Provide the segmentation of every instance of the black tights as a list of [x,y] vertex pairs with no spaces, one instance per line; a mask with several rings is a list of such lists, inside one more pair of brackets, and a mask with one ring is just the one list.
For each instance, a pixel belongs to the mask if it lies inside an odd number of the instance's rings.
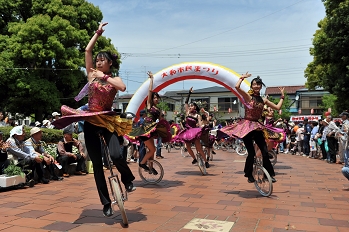
[[121,175],[121,180],[124,185],[131,183],[135,178],[127,164],[126,160],[122,158],[119,144],[115,144],[111,145],[110,142],[112,139],[113,143],[118,143],[118,139],[114,139],[117,134],[109,132],[107,129],[100,127],[94,125],[86,121],[84,123],[84,134],[86,146],[88,153],[93,164],[94,176],[99,196],[102,204],[105,205],[111,203],[104,173],[103,169],[102,154],[102,149],[100,139],[98,133],[101,132],[109,148],[110,153],[113,163]]
[[245,145],[248,152],[248,155],[246,159],[244,171],[246,177],[252,176],[254,159],[255,155],[256,155],[254,147],[253,141],[253,139],[261,151],[262,153],[263,161],[263,165],[264,167],[272,177],[275,176],[274,168],[273,167],[269,159],[267,147],[264,136],[262,131],[260,131],[254,130],[256,131],[252,131],[246,135],[243,139]]

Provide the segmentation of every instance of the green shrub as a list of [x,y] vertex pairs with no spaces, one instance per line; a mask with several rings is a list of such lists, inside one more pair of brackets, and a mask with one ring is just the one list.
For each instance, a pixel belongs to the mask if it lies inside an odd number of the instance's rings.
[[[40,128],[43,132],[42,141],[43,141],[48,144],[55,143],[55,144],[58,143],[59,140],[63,138],[63,135],[62,130],[56,129]],[[10,132],[13,127],[8,126],[6,127],[0,127],[0,131],[1,131],[5,134],[3,135],[4,141],[8,138],[9,138]],[[26,136],[25,140],[29,138],[30,136],[30,131],[31,127],[29,127],[25,126],[24,128],[26,135]],[[73,137],[77,139],[77,134],[73,134]]]
[[24,177],[24,173],[23,173],[21,168],[15,165],[14,164],[12,160],[10,164],[5,170],[4,168],[4,174],[6,174],[7,176],[11,176],[22,175],[20,176]]

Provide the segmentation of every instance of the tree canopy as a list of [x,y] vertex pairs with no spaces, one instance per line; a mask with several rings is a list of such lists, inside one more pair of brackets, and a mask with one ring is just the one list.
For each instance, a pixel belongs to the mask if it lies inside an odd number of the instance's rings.
[[[99,8],[84,0],[30,0],[26,1],[18,0],[0,0],[0,83],[1,90],[0,95],[0,107],[8,111],[29,115],[34,113],[36,120],[41,120],[45,112],[50,113],[54,111],[59,111],[61,105],[66,104],[74,108],[85,103],[75,103],[73,98],[86,82],[84,55],[86,46],[98,27],[103,15]],[[95,47],[95,52],[106,50],[118,54],[110,39],[101,36]]]
[[347,50],[349,47],[349,0],[323,0],[326,11],[326,17],[319,22],[318,25],[319,29],[315,32],[313,40],[313,48],[310,49],[310,54],[314,57],[312,62],[309,63],[305,71],[305,76],[307,79],[306,85],[309,89],[313,89],[317,87],[323,87],[323,88],[336,96],[335,107],[338,113],[349,108],[349,86],[349,54]]

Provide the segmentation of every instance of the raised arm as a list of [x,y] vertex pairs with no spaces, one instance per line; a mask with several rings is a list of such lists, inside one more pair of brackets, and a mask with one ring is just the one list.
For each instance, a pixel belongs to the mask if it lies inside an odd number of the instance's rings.
[[187,116],[189,113],[189,107],[188,103],[190,98],[190,96],[193,91],[193,87],[191,87],[188,94],[187,99],[186,97],[184,108]]
[[251,96],[246,92],[240,88],[241,84],[245,78],[247,78],[251,76],[252,75],[247,72],[245,73],[247,74],[242,74],[240,78],[237,83],[236,82],[235,88],[240,95],[244,98],[245,102],[250,102],[251,100]]
[[147,73],[150,79],[148,94],[147,105],[147,109],[150,109],[153,105],[152,93],[153,87],[153,75],[151,71],[147,71],[149,72]]
[[93,61],[93,57],[92,52],[96,42],[99,36],[101,36],[104,31],[103,27],[109,23],[101,23],[99,26],[98,30],[96,32],[93,36],[85,49],[85,63],[88,79],[89,83],[90,82],[95,78],[92,76],[91,68],[92,70],[94,66]]
[[278,110],[280,110],[282,106],[284,99],[284,87],[281,88],[280,86],[279,89],[281,92],[281,96],[279,101],[277,105],[265,98],[263,99],[265,104],[273,109]]

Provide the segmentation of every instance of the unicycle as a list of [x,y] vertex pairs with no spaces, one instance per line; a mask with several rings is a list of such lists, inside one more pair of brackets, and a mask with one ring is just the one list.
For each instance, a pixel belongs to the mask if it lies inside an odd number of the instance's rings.
[[273,185],[272,180],[267,170],[263,167],[262,158],[263,157],[256,157],[254,158],[253,171],[253,176],[255,180],[254,184],[259,193],[263,196],[267,196],[266,197],[271,195],[273,190]]
[[124,203],[127,199],[127,192],[123,190],[122,186],[119,179],[118,175],[113,173],[112,166],[113,162],[112,162],[109,150],[103,135],[99,134],[99,135],[103,149],[104,152],[107,159],[108,164],[110,172],[110,176],[108,178],[109,183],[113,198],[112,204],[113,206],[117,205],[120,211],[122,218],[123,223],[126,227],[128,224],[128,220],[124,206]]
[[198,166],[202,174],[202,175],[206,175],[207,173],[204,160],[203,159],[201,155],[199,154],[201,153],[197,153],[196,155]]
[[[147,160],[147,165],[149,169],[150,170],[146,170],[141,167],[138,168],[138,171],[140,176],[143,181],[149,184],[155,184],[160,182],[163,178],[164,174],[164,170],[162,166],[159,161],[153,160]],[[156,171],[154,174],[154,170]]]

